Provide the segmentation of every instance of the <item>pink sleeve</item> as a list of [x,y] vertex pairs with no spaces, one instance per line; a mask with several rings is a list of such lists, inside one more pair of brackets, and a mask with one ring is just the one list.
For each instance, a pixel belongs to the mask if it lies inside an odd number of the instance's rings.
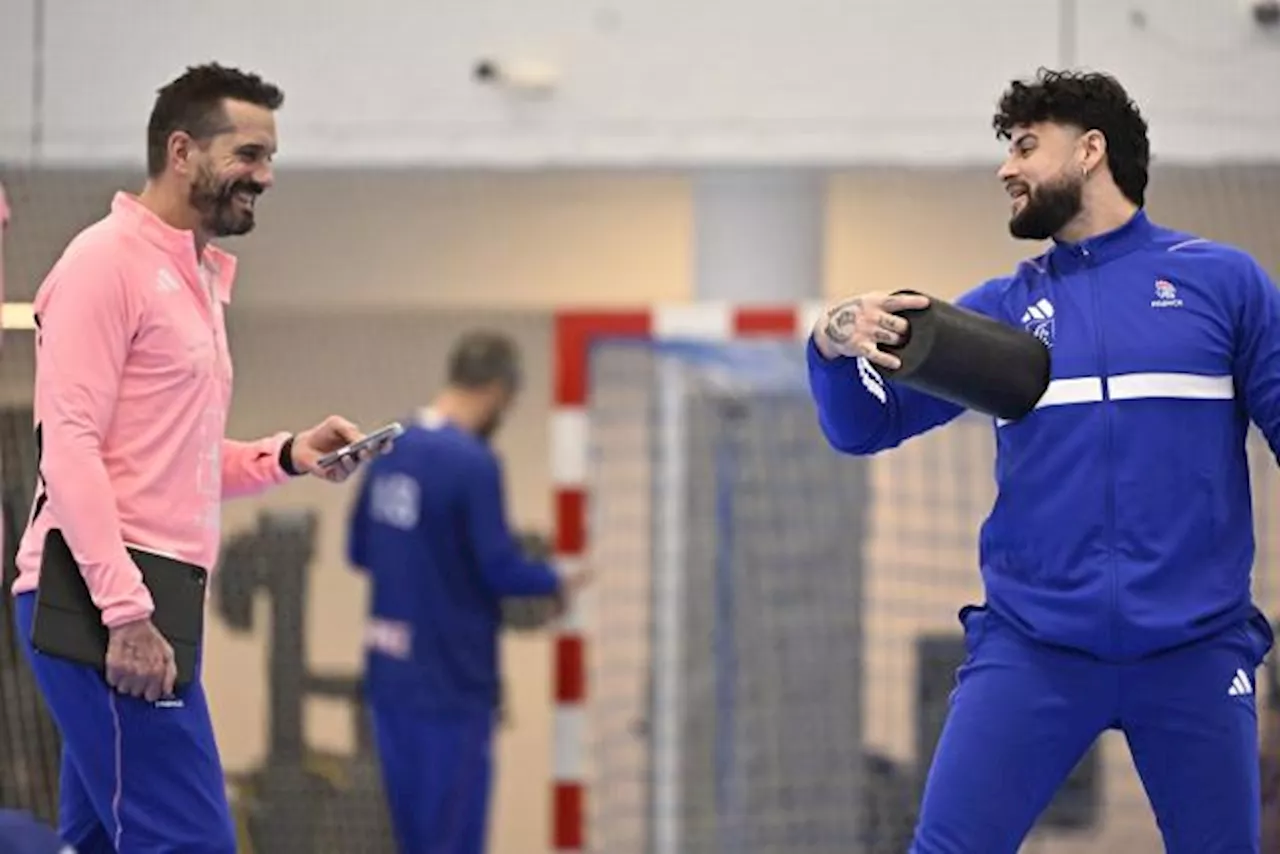
[[137,320],[122,275],[100,251],[65,257],[37,300],[37,360],[35,388],[41,490],[85,578],[91,597],[103,614],[103,624],[111,627],[149,616],[154,609],[151,597],[123,542],[115,498],[101,455],[101,442],[114,414],[121,375]]
[[256,495],[273,486],[288,480],[289,476],[279,464],[279,456],[281,447],[290,434],[282,433],[253,442],[246,442],[224,439],[222,446],[222,498],[227,499]]

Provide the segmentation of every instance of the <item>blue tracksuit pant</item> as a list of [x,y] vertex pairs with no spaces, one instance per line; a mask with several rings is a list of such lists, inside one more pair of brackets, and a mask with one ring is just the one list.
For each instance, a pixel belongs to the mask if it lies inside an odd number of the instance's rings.
[[142,699],[118,695],[95,669],[36,653],[29,644],[35,593],[18,595],[15,604],[17,630],[40,689],[63,740],[60,786],[59,835],[80,854],[234,854],[236,847],[224,779],[206,699],[199,681],[177,691],[177,698],[152,704]]
[[491,713],[425,714],[393,702],[375,701],[371,703],[375,737],[392,822],[400,854],[485,854],[492,765],[491,751],[495,716]]
[[1170,854],[1258,854],[1260,850],[1260,788],[1255,673],[1273,643],[1272,631],[1261,614],[1216,636],[1133,663],[1106,663],[1081,653],[1033,642],[988,608],[969,607],[961,613],[969,656],[958,672],[949,712],[930,770],[911,854],[1013,854],[1069,773],[1104,729],[1123,731]]

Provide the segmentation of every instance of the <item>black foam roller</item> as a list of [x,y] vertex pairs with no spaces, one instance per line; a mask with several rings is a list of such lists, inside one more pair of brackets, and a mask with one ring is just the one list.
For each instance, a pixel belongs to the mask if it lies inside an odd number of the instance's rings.
[[[908,338],[901,345],[881,347],[902,361],[900,369],[876,368],[885,378],[982,413],[1008,420],[1017,420],[1030,412],[1042,397],[1050,380],[1050,355],[1045,343],[1030,333],[930,296],[929,307],[898,312],[909,324]],[[920,294],[915,291],[897,291],[901,294]]]

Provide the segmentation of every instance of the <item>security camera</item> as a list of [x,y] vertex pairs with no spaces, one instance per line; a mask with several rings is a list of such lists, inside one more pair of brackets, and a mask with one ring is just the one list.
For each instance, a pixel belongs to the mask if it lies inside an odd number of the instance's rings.
[[1261,27],[1271,28],[1280,24],[1280,0],[1247,0],[1248,9],[1255,23]]
[[476,60],[473,64],[471,76],[478,84],[500,87],[511,90],[533,93],[546,92],[555,88],[559,81],[559,70],[548,63],[535,60],[503,60],[487,57]]
[[479,83],[484,83],[486,84],[496,82],[501,75],[501,69],[499,63],[491,59],[483,58],[476,61],[473,67],[472,72],[473,79]]

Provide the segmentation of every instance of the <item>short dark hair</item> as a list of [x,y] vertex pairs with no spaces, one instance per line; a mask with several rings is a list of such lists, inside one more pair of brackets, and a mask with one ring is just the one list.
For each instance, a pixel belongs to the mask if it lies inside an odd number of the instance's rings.
[[282,106],[285,96],[279,87],[263,80],[260,76],[216,63],[188,67],[183,74],[159,89],[149,120],[147,135],[147,168],[149,177],[159,176],[166,166],[168,139],[174,132],[183,131],[198,140],[207,139],[220,130],[226,119],[224,105],[225,100],[242,101],[275,111]]
[[1119,190],[1138,207],[1144,205],[1150,159],[1148,127],[1137,106],[1119,82],[1110,75],[1094,72],[1056,71],[1040,67],[1033,81],[1013,81],[1000,100],[992,122],[998,138],[1009,139],[1014,128],[1044,121],[1075,126],[1083,131],[1098,130],[1106,137],[1108,166]]
[[447,374],[449,383],[458,388],[477,389],[499,383],[514,391],[520,387],[521,381],[520,361],[518,348],[508,336],[492,331],[478,330],[466,333],[455,343],[449,356]]

